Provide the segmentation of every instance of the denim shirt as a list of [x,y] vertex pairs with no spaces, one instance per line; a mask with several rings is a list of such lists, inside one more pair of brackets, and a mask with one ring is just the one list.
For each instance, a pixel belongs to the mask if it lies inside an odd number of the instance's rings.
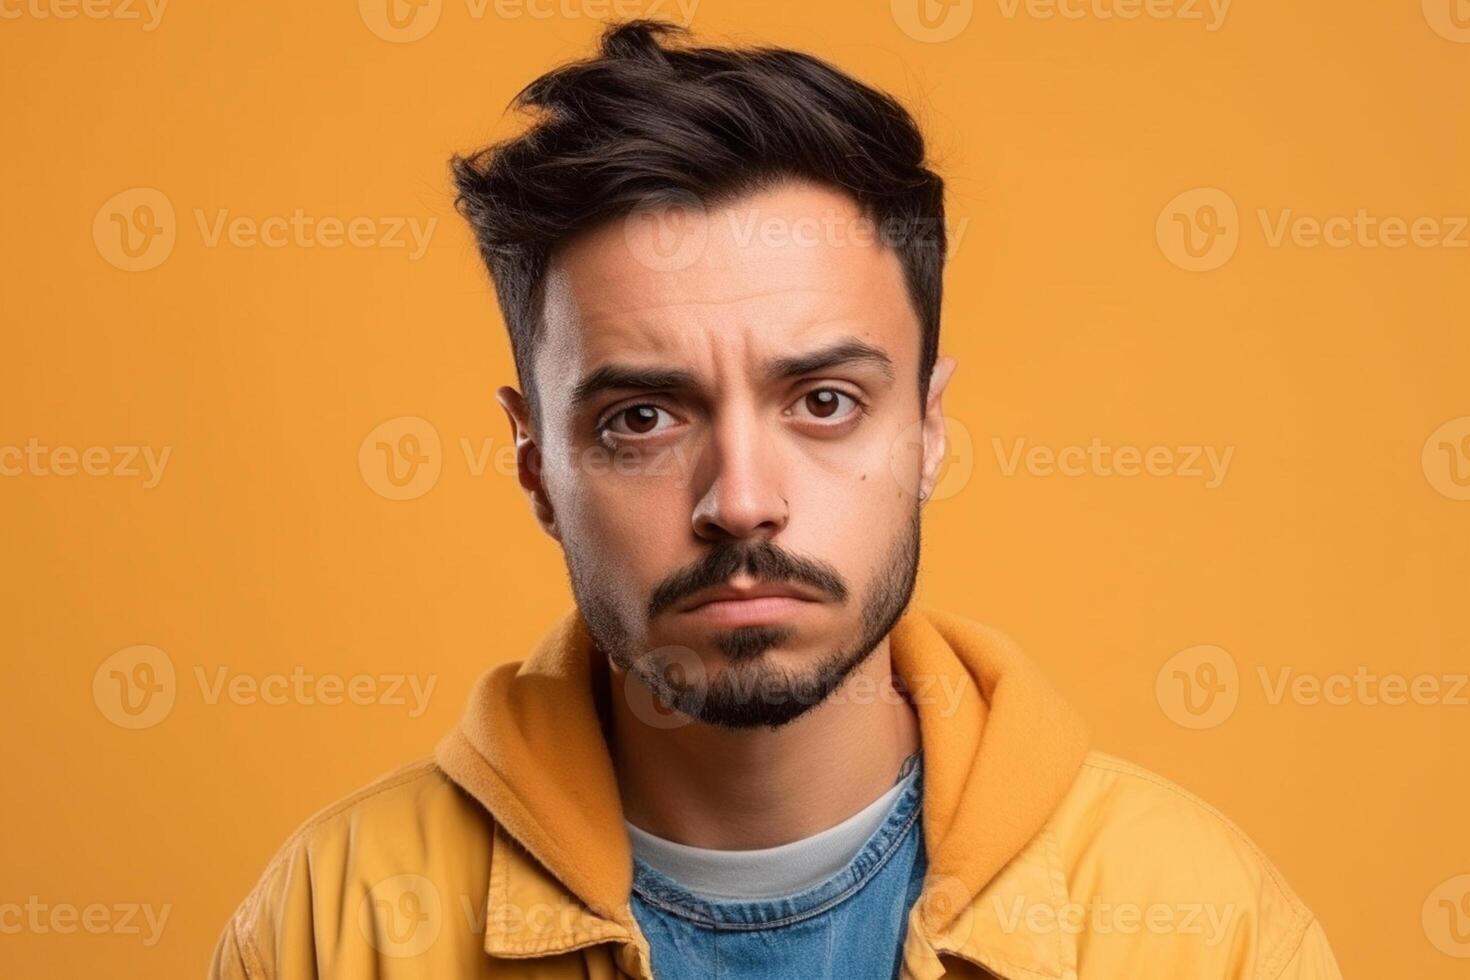
[[642,861],[635,859],[632,911],[651,947],[655,980],[763,980],[897,977],[909,910],[920,892],[926,866],[921,821],[922,773],[917,766],[905,789],[898,795],[883,822],[846,867],[824,881],[790,896],[760,901],[718,899],[692,892]]

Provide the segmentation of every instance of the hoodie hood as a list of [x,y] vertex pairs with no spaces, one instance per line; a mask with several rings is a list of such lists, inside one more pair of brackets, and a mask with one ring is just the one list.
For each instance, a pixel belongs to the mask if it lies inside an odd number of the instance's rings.
[[[1041,829],[1072,784],[1087,751],[1087,732],[1080,718],[1039,671],[1002,633],[956,615],[912,603],[890,634],[891,660],[918,714],[925,771],[922,821],[931,879],[940,877],[961,893],[925,907],[936,930],[961,911]],[[632,858],[613,766],[601,723],[610,671],[576,610],[563,617],[526,660],[495,667],[477,682],[461,722],[437,746],[436,763],[554,878],[597,914],[625,920],[632,884]]]

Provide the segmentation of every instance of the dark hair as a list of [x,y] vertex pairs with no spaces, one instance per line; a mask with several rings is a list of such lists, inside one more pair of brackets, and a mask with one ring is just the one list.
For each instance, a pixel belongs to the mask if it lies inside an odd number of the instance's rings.
[[659,40],[685,31],[659,21],[639,20],[609,26],[601,39],[600,55],[552,70],[523,88],[511,107],[542,113],[524,134],[451,160],[459,210],[472,225],[509,330],[516,369],[534,421],[540,418],[533,368],[545,275],[553,250],[579,232],[665,196],[691,196],[708,206],[788,178],[805,178],[849,193],[897,251],[922,332],[918,383],[922,407],[937,352],[946,239],[942,179],[925,166],[923,138],[912,118],[897,101],[810,55],[785,49],[664,46]]

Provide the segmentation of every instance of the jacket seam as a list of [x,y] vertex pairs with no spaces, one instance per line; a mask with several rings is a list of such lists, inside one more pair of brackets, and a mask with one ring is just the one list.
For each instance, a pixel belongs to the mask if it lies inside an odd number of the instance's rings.
[[266,980],[267,974],[263,966],[253,941],[248,935],[242,935],[240,928],[239,916],[231,917],[229,925],[231,935],[240,954],[241,963],[245,973],[247,980]]
[[1277,980],[1292,961],[1300,950],[1312,925],[1317,921],[1314,915],[1309,914],[1294,942],[1288,947],[1283,943],[1275,959],[1275,963],[1268,961],[1266,972],[1261,974],[1262,980]]

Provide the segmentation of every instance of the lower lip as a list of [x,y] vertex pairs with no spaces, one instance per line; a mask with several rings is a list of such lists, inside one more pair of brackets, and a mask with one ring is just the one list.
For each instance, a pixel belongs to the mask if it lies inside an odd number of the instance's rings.
[[724,625],[747,625],[778,620],[790,617],[805,608],[816,604],[811,601],[789,596],[764,596],[745,599],[708,601],[684,614]]

